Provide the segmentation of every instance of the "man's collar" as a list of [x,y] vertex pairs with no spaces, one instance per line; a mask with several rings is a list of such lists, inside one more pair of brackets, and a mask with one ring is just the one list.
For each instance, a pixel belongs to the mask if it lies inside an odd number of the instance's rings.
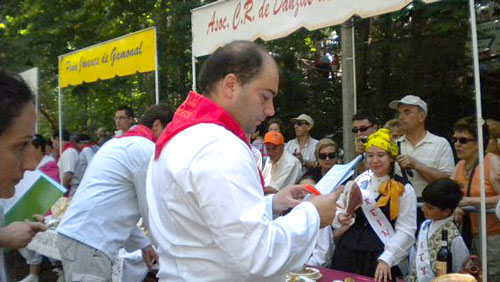
[[[430,133],[426,129],[424,138],[413,147],[416,147],[424,143],[433,143],[432,139],[430,138],[432,137]],[[407,142],[411,144],[411,142],[406,138],[406,134],[397,139],[398,142]]]

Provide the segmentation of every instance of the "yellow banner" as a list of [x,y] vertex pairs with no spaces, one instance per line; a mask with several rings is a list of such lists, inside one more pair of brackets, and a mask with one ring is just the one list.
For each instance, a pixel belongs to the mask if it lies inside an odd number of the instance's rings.
[[147,72],[154,71],[156,67],[156,39],[155,28],[153,27],[88,47],[74,52],[59,56],[59,86],[62,88],[71,85],[75,86],[84,82],[88,83],[98,80],[103,80],[112,78],[116,76],[124,76],[133,74],[139,72]]

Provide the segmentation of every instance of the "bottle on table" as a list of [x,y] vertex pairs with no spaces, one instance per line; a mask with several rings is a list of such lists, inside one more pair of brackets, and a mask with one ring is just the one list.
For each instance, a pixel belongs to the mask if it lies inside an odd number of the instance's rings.
[[441,247],[439,250],[437,254],[436,261],[436,277],[438,277],[452,272],[452,255],[449,249],[448,244],[448,234],[447,230],[442,230],[442,234]]

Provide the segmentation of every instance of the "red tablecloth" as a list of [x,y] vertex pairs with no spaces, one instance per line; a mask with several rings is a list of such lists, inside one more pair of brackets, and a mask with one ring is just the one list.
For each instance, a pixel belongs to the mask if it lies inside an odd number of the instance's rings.
[[353,278],[356,282],[373,282],[374,280],[370,277],[368,277],[361,275],[341,271],[318,267],[313,267],[319,269],[323,276],[323,279],[319,281],[322,282],[330,282],[336,280],[344,281],[345,278],[349,277]]

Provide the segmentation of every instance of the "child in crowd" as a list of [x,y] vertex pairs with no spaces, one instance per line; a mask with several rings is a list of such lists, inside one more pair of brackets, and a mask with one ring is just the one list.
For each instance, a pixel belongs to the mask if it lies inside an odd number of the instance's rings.
[[436,259],[437,253],[441,247],[442,234],[442,230],[446,230],[448,234],[448,247],[452,255],[452,267],[451,272],[458,272],[465,259],[469,256],[469,252],[465,243],[457,227],[453,221],[453,213],[463,196],[460,185],[454,181],[449,179],[440,179],[428,185],[422,192],[423,204],[422,211],[427,220],[423,222],[420,228],[416,248],[416,255],[412,257],[410,277],[409,281],[427,282],[431,281],[435,278],[436,270]]

